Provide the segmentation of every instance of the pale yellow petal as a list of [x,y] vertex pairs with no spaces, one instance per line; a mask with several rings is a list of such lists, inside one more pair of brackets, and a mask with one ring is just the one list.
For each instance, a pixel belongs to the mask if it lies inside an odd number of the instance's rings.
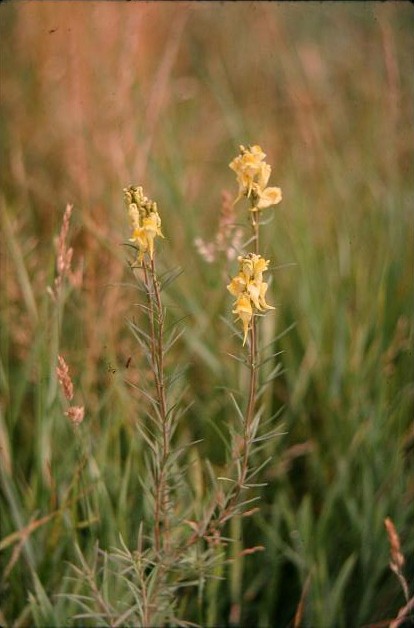
[[253,155],[255,155],[261,162],[266,156],[261,147],[258,145],[254,145],[250,147],[250,150]]
[[252,315],[252,307],[250,299],[248,295],[242,292],[238,297],[235,303],[235,310],[233,310],[233,313],[237,313],[240,317],[241,314]]
[[254,281],[260,283],[262,282],[263,272],[267,270],[269,262],[269,260],[265,260],[264,258],[260,257],[254,264],[253,275]]
[[243,326],[244,335],[243,342],[243,346],[245,345],[248,333],[249,328],[250,318],[246,319],[242,317],[241,318]]
[[229,163],[229,166],[231,169],[237,173],[239,172],[241,163],[241,156],[239,156],[235,158]]
[[264,282],[263,282],[260,287],[260,293],[259,300],[261,305],[263,309],[276,309],[273,307],[266,303],[265,296],[268,288],[268,284]]
[[260,167],[259,175],[258,180],[258,185],[261,190],[264,190],[269,180],[271,172],[271,167],[270,165],[266,163],[262,163]]
[[251,302],[249,296],[245,294],[240,294],[235,304],[235,308],[233,311],[233,313],[237,314],[242,323],[244,332],[244,338],[243,345],[245,344],[247,336],[249,325],[253,315]]
[[227,288],[232,295],[237,296],[242,293],[245,289],[246,287],[246,283],[243,277],[239,276],[237,276],[232,279],[231,283],[227,286]]
[[260,288],[256,283],[250,282],[247,288],[247,291],[254,305],[258,310],[262,309],[260,302]]
[[253,268],[255,273],[262,272],[266,270],[268,266],[270,260],[266,260],[260,256],[256,256],[258,257],[254,260]]
[[260,197],[258,205],[259,208],[266,208],[279,203],[282,199],[282,193],[280,188],[276,187],[269,187],[264,190],[260,193]]

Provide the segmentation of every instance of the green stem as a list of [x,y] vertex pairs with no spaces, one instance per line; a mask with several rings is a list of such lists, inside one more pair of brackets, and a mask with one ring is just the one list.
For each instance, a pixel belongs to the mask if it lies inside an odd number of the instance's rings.
[[242,467],[242,472],[243,484],[246,477],[248,468],[248,460],[250,448],[250,429],[253,418],[254,418],[256,402],[257,378],[257,327],[255,314],[253,314],[250,333],[250,374],[249,395],[246,414],[244,424],[244,430],[243,434],[244,442],[243,460]]
[[[252,211],[251,209],[250,214],[250,218],[253,232],[254,246],[254,251],[257,256],[259,253],[259,238],[260,216],[260,210]],[[254,203],[252,201],[252,208],[254,207]]]
[[[158,553],[162,546],[168,551],[169,545],[169,524],[168,520],[169,498],[168,484],[166,477],[166,467],[170,450],[170,432],[168,422],[164,375],[164,354],[163,345],[164,323],[164,313],[161,298],[159,282],[157,277],[154,258],[152,258],[149,266],[143,260],[144,281],[146,288],[149,305],[149,313],[151,344],[151,359],[155,382],[160,420],[160,430],[162,435],[161,458],[157,467],[157,472],[155,492],[154,531],[155,548]],[[161,526],[163,534],[161,536]]]

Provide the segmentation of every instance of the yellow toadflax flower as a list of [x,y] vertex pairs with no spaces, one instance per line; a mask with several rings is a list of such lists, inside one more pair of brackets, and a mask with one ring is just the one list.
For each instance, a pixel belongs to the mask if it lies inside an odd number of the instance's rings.
[[263,152],[260,146],[256,145],[248,148],[248,149],[241,145],[240,148],[240,153],[229,165],[230,168],[235,171],[239,185],[239,198],[244,194],[249,197],[252,189],[253,183],[266,176],[263,172],[271,167],[263,162],[266,155]]
[[256,254],[251,253],[238,258],[239,266],[239,273],[231,281],[227,288],[232,295],[238,297],[234,303],[235,309],[232,311],[238,315],[237,320],[241,320],[243,326],[244,336],[243,345],[245,344],[250,323],[254,314],[253,308],[260,312],[275,308],[266,303],[265,296],[269,285],[263,281],[263,272],[268,269],[269,261]]
[[232,160],[229,166],[236,174],[239,187],[239,193],[235,203],[243,196],[251,199],[251,211],[257,211],[279,203],[282,199],[282,193],[280,188],[276,187],[266,187],[270,177],[272,167],[263,160],[266,156],[259,145],[250,146],[246,148],[240,145],[240,153],[236,158]]
[[238,296],[242,293],[247,289],[247,282],[245,278],[245,277],[240,274],[238,275],[232,279],[231,283],[227,286],[227,288],[231,294],[235,296]]
[[150,201],[143,193],[143,188],[131,186],[124,189],[124,194],[125,200],[128,205],[128,210],[131,228],[132,228],[132,237],[128,240],[137,245],[139,250],[137,259],[138,263],[142,262],[145,253],[149,253],[151,259],[153,258],[154,248],[154,240],[156,236],[164,237],[161,231],[161,221],[156,202]]

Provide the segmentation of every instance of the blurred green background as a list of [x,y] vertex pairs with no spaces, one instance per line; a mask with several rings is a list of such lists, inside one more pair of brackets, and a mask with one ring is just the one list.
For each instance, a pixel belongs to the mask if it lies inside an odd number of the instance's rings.
[[[262,247],[274,265],[269,299],[278,309],[263,321],[263,337],[282,353],[283,372],[268,393],[268,414],[281,410],[284,434],[267,448],[273,462],[263,471],[261,511],[244,529],[244,546],[265,545],[266,551],[243,560],[243,571],[230,570],[214,599],[222,625],[229,625],[234,607],[241,609],[241,626],[289,626],[303,596],[303,626],[362,626],[393,618],[405,601],[397,579],[390,571],[384,517],[391,516],[400,534],[407,578],[413,594],[414,465],[413,276],[413,104],[414,12],[409,3],[21,2],[1,5],[1,49],[1,362],[0,366],[1,524],[1,625],[70,625],[74,610],[70,600],[55,595],[74,590],[67,561],[75,562],[72,539],[87,518],[74,501],[79,472],[77,445],[61,408],[55,376],[56,353],[63,353],[72,369],[78,402],[87,407],[83,431],[88,450],[88,471],[96,520],[80,528],[84,552],[98,539],[103,548],[117,543],[120,531],[132,544],[143,507],[138,475],[143,473],[143,446],[134,427],[140,409],[125,378],[141,381],[140,356],[125,321],[135,313],[136,294],[127,287],[126,251],[121,245],[129,235],[121,189],[139,183],[158,203],[166,239],[159,247],[165,268],[180,264],[185,272],[167,291],[167,303],[176,317],[188,316],[174,359],[187,364],[188,399],[195,402],[183,421],[179,439],[203,438],[198,451],[219,467],[223,461],[215,430],[224,428],[233,410],[220,387],[238,388],[243,382],[226,352],[237,353],[239,345],[221,318],[231,319],[231,300],[224,286],[236,267],[223,256],[209,264],[198,254],[194,239],[213,240],[218,226],[222,191],[237,192],[228,164],[242,144],[261,144],[273,169],[270,184],[283,188],[283,203],[267,211]],[[66,203],[73,203],[72,238],[74,265],[83,264],[83,287],[66,293],[64,306],[57,311],[46,291],[56,272],[54,243]],[[26,536],[8,536],[64,506],[71,511],[52,518]]]

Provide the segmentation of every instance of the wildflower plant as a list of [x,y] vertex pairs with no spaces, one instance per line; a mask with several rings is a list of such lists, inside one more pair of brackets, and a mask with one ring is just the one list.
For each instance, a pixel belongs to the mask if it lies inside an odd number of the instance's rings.
[[[131,187],[124,189],[124,196],[128,209],[132,233],[129,240],[136,247],[137,253],[136,263],[142,270],[144,287],[148,303],[148,313],[150,328],[150,334],[146,338],[138,327],[132,323],[132,328],[141,345],[148,350],[148,359],[154,378],[156,394],[153,404],[156,411],[155,438],[151,445],[158,451],[154,476],[155,491],[154,522],[154,537],[155,547],[158,552],[162,544],[169,545],[169,490],[166,469],[171,446],[172,426],[172,414],[168,415],[164,368],[164,338],[165,312],[161,300],[161,286],[156,272],[154,252],[154,241],[157,236],[163,237],[161,230],[161,221],[156,203],[148,199],[143,193],[142,187]],[[157,434],[161,436],[160,443],[157,443]]]
[[[205,471],[211,485],[205,487],[203,504],[193,504],[193,491],[186,479],[187,461],[186,454],[196,443],[177,447],[174,436],[185,410],[180,389],[176,385],[176,376],[168,360],[169,351],[181,334],[174,323],[168,325],[170,333],[166,334],[167,310],[163,303],[162,291],[180,272],[179,268],[160,273],[157,269],[157,238],[164,238],[157,203],[144,195],[143,187],[131,186],[123,190],[131,230],[128,244],[135,253],[130,264],[139,292],[145,294],[145,303],[138,304],[142,314],[141,322],[130,321],[130,328],[149,367],[150,379],[142,386],[134,385],[143,409],[137,421],[137,428],[146,447],[146,480],[142,482],[146,504],[146,517],[137,524],[139,542],[132,552],[121,538],[121,547],[108,554],[97,549],[93,570],[79,551],[82,568],[76,568],[89,592],[87,598],[79,599],[86,612],[76,617],[80,619],[95,617],[115,625],[193,625],[182,618],[186,608],[179,610],[179,590],[196,588],[199,623],[212,625],[217,621],[216,607],[206,606],[206,591],[217,600],[219,579],[223,577],[225,562],[239,561],[245,555],[264,550],[262,546],[249,547],[228,558],[228,547],[237,548],[233,523],[256,512],[251,503],[258,499],[245,493],[256,486],[253,480],[261,469],[251,465],[251,454],[254,445],[275,435],[278,430],[272,429],[264,435],[258,433],[263,407],[257,408],[258,393],[259,345],[257,319],[275,308],[267,303],[268,283],[263,279],[270,262],[259,253],[259,217],[262,209],[278,202],[282,196],[279,188],[267,188],[271,168],[264,160],[265,155],[258,145],[246,149],[242,147],[240,155],[229,165],[237,174],[239,193],[236,202],[244,195],[251,203],[249,214],[252,218],[254,250],[238,256],[238,271],[226,288],[235,298],[233,312],[243,327],[243,348],[249,339],[249,359],[243,360],[251,373],[244,413],[234,397],[241,428],[230,426],[230,457],[224,475],[218,477],[210,464],[206,462]],[[111,578],[117,583],[113,593],[104,600],[99,581]],[[67,376],[64,363],[60,361],[59,378],[65,391]]]
[[[260,344],[258,318],[274,308],[265,301],[269,285],[263,278],[263,274],[268,271],[270,260],[266,260],[260,253],[259,245],[261,209],[280,203],[282,196],[280,188],[267,187],[272,167],[264,161],[265,154],[259,145],[248,147],[240,146],[240,154],[228,165],[236,174],[239,189],[235,204],[244,196],[250,201],[249,213],[253,234],[246,244],[253,244],[254,251],[241,254],[238,258],[239,270],[227,286],[227,290],[236,298],[232,311],[236,316],[236,322],[240,321],[243,331],[243,348],[249,338],[248,356],[233,356],[249,370],[248,393],[244,410],[232,395],[239,419],[238,426],[231,428],[232,442],[231,448],[232,458],[227,476],[221,479],[230,483],[230,489],[223,500],[218,518],[219,525],[239,515],[250,516],[257,510],[250,505],[258,498],[248,496],[246,492],[258,486],[253,480],[267,461],[258,468],[250,463],[254,447],[258,447],[280,433],[278,428],[272,427],[259,435],[260,424],[264,410],[263,404],[258,408],[258,400],[263,394],[265,388],[279,373],[280,364],[276,364],[263,383],[259,382],[259,368],[266,360],[275,358],[277,353],[260,362]],[[263,548],[254,547],[247,550],[251,553]],[[265,423],[267,427],[275,417],[270,417]]]
[[249,211],[253,233],[252,239],[255,252],[248,252],[238,257],[239,271],[227,286],[228,291],[236,298],[233,311],[243,328],[243,346],[245,345],[250,331],[250,347],[249,362],[250,376],[249,397],[245,419],[244,446],[247,451],[247,441],[250,428],[255,412],[257,385],[258,351],[259,345],[257,325],[257,318],[267,311],[276,309],[265,301],[268,288],[268,283],[263,280],[263,273],[268,270],[270,261],[261,256],[259,249],[260,242],[259,237],[260,215],[262,209],[278,204],[282,198],[281,188],[275,187],[266,187],[271,173],[271,166],[264,161],[266,155],[259,145],[250,146],[246,148],[241,144],[239,155],[230,162],[229,166],[236,174],[239,189],[235,204],[244,196],[250,201]]

